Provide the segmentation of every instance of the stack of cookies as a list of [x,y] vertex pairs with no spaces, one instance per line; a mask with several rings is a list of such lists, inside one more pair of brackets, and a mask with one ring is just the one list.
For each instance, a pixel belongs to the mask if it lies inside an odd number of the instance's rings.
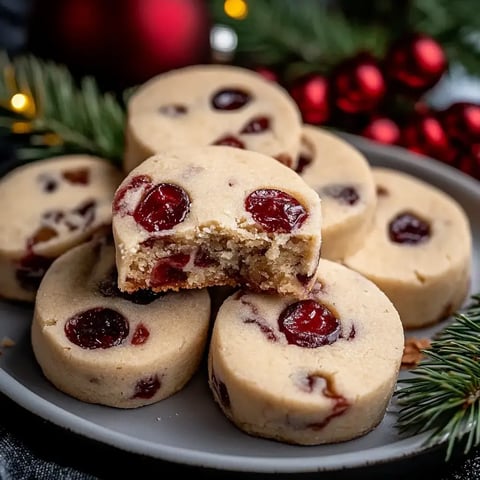
[[[364,435],[381,423],[399,374],[406,329],[439,321],[461,305],[468,291],[471,240],[466,216],[451,197],[398,171],[372,168],[361,153],[329,131],[303,124],[296,104],[280,86],[238,66],[200,65],[167,72],[141,86],[129,101],[123,174],[112,173],[110,186],[104,190],[109,206],[108,228],[82,228],[84,235],[68,242],[69,247],[50,255],[49,267],[38,273],[32,329],[32,349],[45,376],[62,391],[82,401],[127,409],[157,402],[184,388],[200,367],[203,358],[209,359],[205,380],[221,412],[243,432],[302,446],[344,441]],[[0,233],[1,262],[14,266],[9,278],[18,277],[18,260],[2,245],[3,239],[39,222],[18,218],[25,226]],[[60,234],[23,234],[28,255],[48,249]],[[13,295],[14,279],[1,289],[6,298],[21,298]],[[453,241],[459,234],[463,241],[460,253]],[[14,182],[13,176],[3,179],[4,187]],[[50,217],[51,206],[39,213]]]

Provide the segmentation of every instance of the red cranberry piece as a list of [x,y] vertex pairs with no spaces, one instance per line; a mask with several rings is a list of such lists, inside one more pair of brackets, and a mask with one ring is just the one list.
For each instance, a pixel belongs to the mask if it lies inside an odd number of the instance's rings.
[[280,331],[284,333],[289,344],[293,344],[301,347],[312,348],[334,343],[338,339],[340,332],[340,325],[338,320],[327,307],[313,300],[303,300],[287,306],[280,315],[278,321]]
[[44,275],[54,260],[54,258],[50,258],[30,253],[29,253],[20,260],[15,273],[16,279],[22,288],[27,291],[35,291],[37,290]]
[[215,372],[212,375],[212,381],[213,387],[215,391],[220,402],[225,409],[230,408],[231,403],[230,402],[229,394],[225,383],[221,381],[216,377]]
[[359,200],[359,195],[356,189],[352,186],[334,184],[325,186],[322,190],[322,193],[333,198],[337,200],[341,203],[348,205],[352,205],[356,204]]
[[409,212],[402,212],[392,219],[388,226],[389,236],[392,241],[396,243],[409,244],[417,244],[428,240],[431,235],[430,224],[420,218],[413,213]]
[[296,169],[295,168],[296,173],[301,174],[302,174],[305,168],[309,165],[310,165],[313,160],[314,159],[310,156],[306,156],[308,155],[301,154],[298,159],[298,163]]
[[232,88],[230,89],[224,89],[217,91],[212,98],[211,103],[214,108],[218,110],[235,110],[240,108],[247,104],[251,100],[251,96],[243,90],[239,89]]
[[194,266],[202,268],[210,267],[211,266],[218,265],[218,264],[217,260],[211,257],[209,253],[202,249],[199,249],[196,253],[194,260]]
[[87,185],[89,182],[90,171],[86,168],[80,168],[78,169],[68,170],[61,172],[64,179],[73,184]]
[[252,214],[254,220],[258,223],[268,232],[288,233],[300,227],[308,217],[307,211],[295,198],[288,194],[279,190],[273,189],[260,189],[251,193],[245,200],[245,207],[248,212]]
[[39,243],[45,242],[57,236],[58,236],[58,234],[53,228],[46,226],[41,226],[33,235],[29,240],[28,242],[31,246],[35,245]]
[[189,261],[191,255],[179,253],[158,260],[152,270],[150,281],[150,286],[153,288],[174,285],[184,282],[188,277],[187,273],[183,271],[183,268]]
[[116,193],[114,198],[112,207],[113,213],[131,213],[126,211],[128,206],[125,203],[125,198],[128,193],[139,189],[148,186],[151,182],[151,178],[146,175],[140,175],[132,178],[130,182],[124,186],[118,189]]
[[227,135],[223,137],[222,137],[214,142],[213,145],[220,145],[229,146],[242,149],[245,149],[245,145],[242,141],[235,137],[231,135]]
[[118,312],[109,308],[97,307],[79,313],[68,319],[64,328],[67,338],[73,343],[85,349],[95,349],[100,348],[105,349],[120,345],[128,335],[129,331],[129,324],[125,317]]
[[185,190],[178,186],[166,183],[157,184],[147,192],[136,208],[133,214],[135,221],[145,229],[150,232],[166,230],[170,229],[184,220],[190,209],[190,199]]
[[245,134],[251,134],[260,133],[270,128],[270,118],[263,116],[253,118],[248,124],[246,124],[243,128],[240,133]]
[[150,377],[139,380],[136,385],[134,394],[132,398],[138,398],[147,399],[152,398],[159,389],[161,385],[160,381],[156,375]]
[[169,105],[165,105],[159,108],[159,112],[163,114],[164,115],[171,117],[176,117],[184,115],[187,113],[187,108],[183,105],[175,104],[171,104]]
[[132,345],[140,345],[146,342],[150,334],[149,330],[142,324],[139,324],[136,328],[133,334],[131,341]]

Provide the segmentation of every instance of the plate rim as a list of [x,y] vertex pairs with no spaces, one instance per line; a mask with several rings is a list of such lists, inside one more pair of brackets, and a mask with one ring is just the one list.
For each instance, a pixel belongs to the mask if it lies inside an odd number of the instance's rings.
[[[292,473],[329,472],[383,464],[419,455],[441,446],[431,447],[426,446],[425,441],[428,437],[428,432],[404,437],[398,441],[357,451],[307,457],[287,457],[283,458],[268,456],[257,457],[207,452],[184,447],[177,447],[142,439],[98,425],[76,413],[58,406],[31,390],[12,376],[0,364],[0,392],[22,407],[40,417],[60,427],[95,441],[99,441],[118,449],[182,465],[238,472],[263,473]],[[368,155],[383,156],[386,160],[394,158],[414,169],[446,179],[449,175],[454,177],[453,181],[469,191],[473,196],[480,196],[480,182],[457,169],[432,158],[413,154],[402,147],[388,146],[348,133],[332,131],[362,152],[368,159]]]

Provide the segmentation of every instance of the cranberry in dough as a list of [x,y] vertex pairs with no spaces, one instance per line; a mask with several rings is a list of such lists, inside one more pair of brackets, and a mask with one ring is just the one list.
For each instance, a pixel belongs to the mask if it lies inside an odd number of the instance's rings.
[[87,240],[96,232],[104,227],[111,228],[111,205],[115,191],[123,177],[120,171],[104,159],[87,155],[66,155],[38,161],[18,167],[3,177],[0,182],[0,204],[9,208],[3,208],[0,213],[0,296],[10,299],[32,302],[42,277],[54,259],[71,248]]
[[117,288],[113,243],[93,241],[74,248],[56,260],[45,275],[37,294],[31,336],[34,354],[46,378],[61,391],[82,401],[121,408],[134,408],[160,401],[182,389],[197,370],[206,346],[210,316],[210,300],[207,290],[175,292],[160,294],[144,291],[130,295],[121,293]]
[[305,295],[311,287],[320,255],[321,237],[321,212],[319,196],[294,171],[272,158],[259,153],[225,146],[207,146],[173,150],[150,157],[127,175],[115,194],[112,224],[117,254],[118,284],[122,291],[132,292],[142,288],[159,291],[243,284],[252,289]]
[[373,226],[360,250],[344,259],[346,265],[371,279],[384,291],[397,308],[405,328],[412,329],[434,324],[447,317],[461,307],[468,293],[470,281],[472,246],[471,232],[467,216],[461,207],[454,199],[435,187],[405,173],[391,169],[375,167],[373,173],[377,187],[378,199]]
[[389,299],[368,279],[338,263],[322,259],[319,265],[316,284],[309,298],[300,301],[295,297],[257,294],[241,290],[228,298],[220,308],[214,323],[208,358],[209,385],[215,400],[226,417],[241,430],[251,435],[268,438],[291,444],[314,445],[345,441],[364,435],[373,429],[382,421],[393,392],[399,372],[404,342],[403,328],[398,314]]
[[223,65],[194,65],[163,73],[145,83],[131,97],[127,106],[126,147],[123,166],[127,173],[152,154],[173,148],[217,144],[257,151],[273,157],[290,167],[295,168],[299,151],[302,121],[297,105],[285,90],[275,82],[270,82],[257,72],[237,66]]
[[318,193],[322,200],[322,258],[338,261],[358,250],[361,246],[372,225],[376,202],[375,185],[369,164],[364,156],[355,148],[339,137],[318,127],[306,125],[303,127],[302,152],[297,170],[305,181]]

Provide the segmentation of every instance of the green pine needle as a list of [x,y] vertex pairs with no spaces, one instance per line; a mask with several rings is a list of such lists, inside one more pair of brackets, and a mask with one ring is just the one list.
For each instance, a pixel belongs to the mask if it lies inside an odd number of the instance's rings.
[[[95,80],[87,75],[78,84],[71,74],[64,66],[41,60],[31,55],[18,56],[12,60],[4,53],[0,55],[0,133],[10,135],[18,133],[18,125],[24,125],[21,135],[26,138],[27,145],[20,145],[16,151],[19,159],[27,161],[68,153],[87,153],[104,158],[119,166],[121,162],[124,146],[125,109],[112,93],[101,93]],[[26,95],[33,103],[34,111],[15,111],[10,104],[11,97],[18,93]]]
[[411,375],[398,381],[399,388],[395,393],[400,409],[396,425],[400,433],[416,434],[430,432],[424,444],[429,447],[447,442],[446,460],[450,459],[457,442],[464,441],[464,453],[468,453],[473,448],[480,444],[480,294],[472,296],[473,302],[465,310],[454,315],[452,323],[440,332],[432,341],[430,348],[423,350],[425,357],[417,366],[410,370]]

